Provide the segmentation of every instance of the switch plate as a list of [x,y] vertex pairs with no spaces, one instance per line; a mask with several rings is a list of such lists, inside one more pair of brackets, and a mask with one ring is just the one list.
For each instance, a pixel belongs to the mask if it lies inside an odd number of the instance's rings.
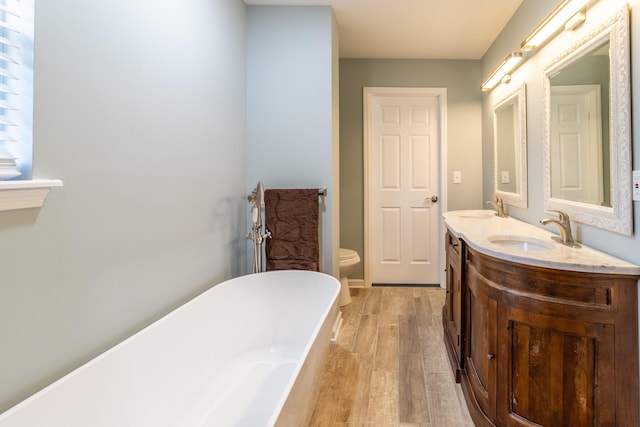
[[504,184],[509,184],[510,182],[509,171],[501,171],[501,183]]
[[637,171],[633,171],[632,187],[633,201],[640,201],[640,171],[636,170]]
[[453,183],[456,184],[461,184],[462,180],[462,176],[461,171],[453,171]]

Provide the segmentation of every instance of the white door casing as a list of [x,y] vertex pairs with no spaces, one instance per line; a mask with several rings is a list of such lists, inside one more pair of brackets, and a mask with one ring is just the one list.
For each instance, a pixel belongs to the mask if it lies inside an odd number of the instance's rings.
[[365,234],[365,254],[364,259],[365,287],[375,283],[402,284],[443,284],[444,258],[442,253],[443,229],[441,222],[441,211],[446,208],[446,193],[441,176],[446,173],[445,139],[446,119],[446,88],[364,88],[364,108]]

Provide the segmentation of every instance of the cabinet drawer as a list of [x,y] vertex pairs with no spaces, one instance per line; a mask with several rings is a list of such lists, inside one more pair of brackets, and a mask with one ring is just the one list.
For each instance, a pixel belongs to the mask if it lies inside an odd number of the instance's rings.
[[623,278],[612,275],[600,274],[596,275],[567,271],[561,271],[501,261],[470,250],[466,252],[470,263],[475,266],[482,275],[491,281],[513,293],[513,304],[519,304],[521,297],[529,297],[541,303],[547,303],[580,309],[603,310],[603,316],[610,311],[615,302],[613,288],[624,280],[633,285],[633,279]]
[[456,254],[460,255],[462,246],[461,245],[461,240],[449,233],[447,233],[447,247],[455,252]]

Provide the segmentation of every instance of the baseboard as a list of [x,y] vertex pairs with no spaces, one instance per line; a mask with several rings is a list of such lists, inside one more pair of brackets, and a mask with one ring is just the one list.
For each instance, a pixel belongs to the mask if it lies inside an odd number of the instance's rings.
[[374,287],[378,286],[387,287],[423,287],[436,288],[440,288],[440,284],[418,283],[372,283],[373,288]]
[[342,312],[338,311],[333,327],[330,342],[335,342],[336,341],[342,325],[343,321]]
[[349,287],[352,288],[363,288],[365,287],[364,280],[362,279],[348,279]]
[[[373,284],[373,286],[397,286],[420,287],[436,287],[445,288],[439,284]],[[365,288],[365,283],[363,279],[348,279],[349,288]]]

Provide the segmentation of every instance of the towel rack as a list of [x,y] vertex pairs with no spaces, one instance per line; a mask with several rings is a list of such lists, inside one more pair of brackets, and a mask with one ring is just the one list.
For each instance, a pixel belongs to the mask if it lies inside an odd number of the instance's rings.
[[326,187],[322,187],[318,189],[318,195],[321,196],[326,196],[327,194],[327,189]]

